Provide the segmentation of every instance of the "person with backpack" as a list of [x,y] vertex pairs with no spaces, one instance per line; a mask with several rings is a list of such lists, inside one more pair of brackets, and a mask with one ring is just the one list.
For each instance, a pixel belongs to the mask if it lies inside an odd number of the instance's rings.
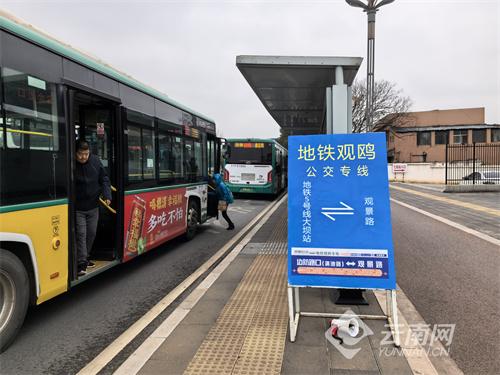
[[216,173],[213,177],[215,184],[216,192],[219,200],[218,205],[218,209],[221,211],[222,215],[228,224],[227,230],[234,230],[235,226],[229,217],[227,211],[229,204],[233,203],[234,199],[232,193],[229,189],[224,183],[220,174]]

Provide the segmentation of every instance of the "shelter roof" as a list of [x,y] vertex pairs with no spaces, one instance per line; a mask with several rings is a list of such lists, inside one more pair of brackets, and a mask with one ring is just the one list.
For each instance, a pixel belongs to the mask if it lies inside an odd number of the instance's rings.
[[324,132],[326,107],[325,94],[326,88],[335,84],[335,69],[339,66],[343,66],[344,83],[350,87],[362,61],[362,57],[334,57],[312,56],[245,56],[237,56],[236,65],[267,110],[279,125],[288,135],[297,134],[312,134]]

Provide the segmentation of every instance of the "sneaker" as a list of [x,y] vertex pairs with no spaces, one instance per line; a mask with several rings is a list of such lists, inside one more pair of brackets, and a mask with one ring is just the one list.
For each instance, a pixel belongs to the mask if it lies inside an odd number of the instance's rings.
[[95,263],[89,260],[88,262],[87,260],[87,264],[86,267],[89,268],[94,268],[96,266]]
[[235,228],[235,226],[233,225],[231,226],[230,226],[226,229],[229,230],[234,230]]
[[77,276],[82,277],[80,276],[84,276],[86,275],[86,271],[82,269],[83,270],[79,270]]

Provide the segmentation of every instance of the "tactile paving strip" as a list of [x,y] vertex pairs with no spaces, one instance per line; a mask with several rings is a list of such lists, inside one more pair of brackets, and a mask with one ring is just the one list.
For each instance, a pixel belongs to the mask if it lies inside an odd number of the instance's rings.
[[273,231],[268,242],[264,244],[262,251],[266,253],[257,256],[221,313],[187,368],[184,374],[192,375],[229,374],[251,375],[256,374],[279,374],[281,370],[288,322],[286,292],[286,241],[286,218],[285,214]]
[[264,255],[261,257],[268,258],[269,262],[275,264],[272,277],[271,284],[263,297],[260,307],[254,316],[241,351],[232,373],[244,375],[259,374],[280,374],[284,350],[288,319],[287,312],[286,279],[286,256]]
[[282,213],[280,211],[281,218],[276,225],[268,240],[264,245],[259,254],[280,254],[287,255],[287,211],[286,206]]

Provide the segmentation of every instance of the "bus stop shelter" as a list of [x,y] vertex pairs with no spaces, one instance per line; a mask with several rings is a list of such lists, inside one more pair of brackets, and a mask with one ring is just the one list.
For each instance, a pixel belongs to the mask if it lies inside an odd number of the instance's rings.
[[282,129],[282,133],[286,135],[300,135],[328,133],[350,133],[352,128],[352,97],[351,86],[362,61],[362,57],[283,56],[257,56],[244,55],[236,57],[236,65],[267,110]]

